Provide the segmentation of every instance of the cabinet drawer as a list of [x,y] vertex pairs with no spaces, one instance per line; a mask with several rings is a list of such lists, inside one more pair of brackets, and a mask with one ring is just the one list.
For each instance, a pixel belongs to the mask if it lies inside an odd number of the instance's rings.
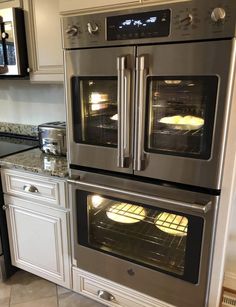
[[3,183],[3,187],[4,193],[15,195],[19,197],[22,196],[27,198],[41,201],[65,207],[66,202],[65,195],[65,182],[58,180],[31,174],[20,172],[8,170],[3,170],[2,175]]
[[120,285],[82,270],[73,267],[73,290],[91,298],[102,303],[107,306],[116,307],[175,307],[170,305],[151,297],[126,287]]

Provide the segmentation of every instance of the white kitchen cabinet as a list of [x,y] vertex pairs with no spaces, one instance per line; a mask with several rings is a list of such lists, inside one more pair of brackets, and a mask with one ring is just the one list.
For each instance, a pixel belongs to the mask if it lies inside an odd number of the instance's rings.
[[26,33],[28,54],[30,71],[30,80],[37,82],[63,82],[63,58],[61,34],[59,12],[59,4],[58,0],[24,0],[23,3],[25,14]]
[[110,7],[128,5],[140,4],[141,0],[108,0],[110,1],[104,0],[88,0],[84,1],[70,0],[59,0],[59,10],[61,14],[73,12],[78,12],[88,10],[97,10],[106,9]]
[[21,172],[13,170],[5,169],[4,168],[3,172],[3,187],[4,193],[9,194],[13,196],[22,197],[29,200],[38,201],[41,203],[56,205],[67,207],[67,196],[66,181],[49,177],[37,175],[30,173]]
[[69,216],[70,212],[65,203],[66,194],[64,187],[65,179],[46,177],[19,171],[4,169],[1,171],[4,196],[5,210],[6,214],[12,264],[17,267],[51,281],[59,285],[70,288],[72,283],[71,279],[71,258]]
[[22,0],[0,0],[0,9],[2,9],[12,7],[22,7]]

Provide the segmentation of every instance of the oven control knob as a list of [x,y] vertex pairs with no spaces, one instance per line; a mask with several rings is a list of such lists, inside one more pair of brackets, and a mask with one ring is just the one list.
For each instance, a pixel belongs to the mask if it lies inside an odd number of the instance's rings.
[[78,31],[78,27],[73,25],[74,26],[69,26],[65,31],[68,36],[73,36],[77,35]]
[[219,7],[216,8],[212,11],[211,16],[212,21],[216,22],[219,23],[217,22],[222,22],[224,21],[226,17],[226,13],[224,9]]
[[93,35],[97,33],[99,29],[98,25],[95,23],[91,23],[90,21],[87,25],[88,31],[91,35]]
[[193,20],[193,16],[190,14],[187,15],[180,19],[180,23],[185,26],[187,26],[191,24],[192,24]]

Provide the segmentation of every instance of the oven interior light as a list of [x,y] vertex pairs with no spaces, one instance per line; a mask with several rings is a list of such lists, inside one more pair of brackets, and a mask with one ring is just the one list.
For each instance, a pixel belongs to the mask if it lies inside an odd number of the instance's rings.
[[108,100],[108,94],[100,93],[96,92],[92,92],[91,95],[90,103],[94,104],[98,104],[104,102]]
[[104,199],[100,196],[98,195],[93,195],[91,198],[92,205],[94,208],[98,208],[102,203]]
[[177,85],[181,83],[183,81],[179,80],[164,80],[165,83],[169,85]]

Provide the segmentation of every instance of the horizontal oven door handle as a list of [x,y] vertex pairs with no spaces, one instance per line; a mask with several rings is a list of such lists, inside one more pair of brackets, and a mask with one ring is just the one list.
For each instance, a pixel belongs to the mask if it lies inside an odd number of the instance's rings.
[[180,210],[182,209],[191,213],[196,212],[196,213],[205,214],[210,210],[212,206],[212,202],[210,201],[206,202],[205,204],[189,203],[181,201],[170,199],[153,196],[154,195],[141,194],[127,190],[123,190],[116,188],[97,184],[80,181],[72,179],[68,179],[67,181],[69,184],[73,184],[77,186],[94,188],[103,190],[104,191],[114,192],[128,195],[129,196],[136,197],[149,200],[156,202],[160,202],[173,205]]

